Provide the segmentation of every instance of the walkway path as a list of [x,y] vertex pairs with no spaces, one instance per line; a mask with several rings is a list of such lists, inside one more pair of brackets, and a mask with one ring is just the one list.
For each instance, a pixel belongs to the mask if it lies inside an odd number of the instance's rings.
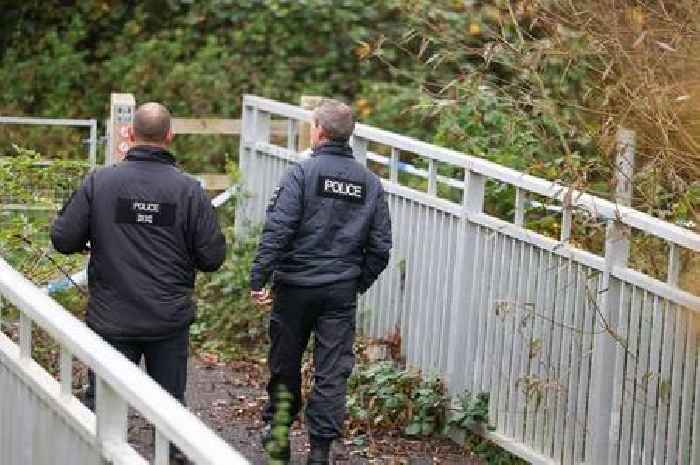
[[[196,359],[191,359],[187,397],[189,406],[201,419],[250,460],[253,465],[265,465],[266,456],[260,445],[260,424],[259,413],[266,397],[263,386],[266,378],[264,367],[258,364],[246,362],[229,364],[209,363]],[[484,465],[479,459],[465,454],[460,447],[447,440],[418,441],[388,436],[376,438],[371,445],[353,445],[350,440],[345,440],[343,445],[335,448],[336,463],[351,465],[438,465]],[[130,419],[130,440],[147,457],[151,457],[152,451],[151,429],[140,419],[135,416]],[[301,465],[305,463],[308,446],[306,433],[302,425],[295,424],[292,433],[293,465]]]

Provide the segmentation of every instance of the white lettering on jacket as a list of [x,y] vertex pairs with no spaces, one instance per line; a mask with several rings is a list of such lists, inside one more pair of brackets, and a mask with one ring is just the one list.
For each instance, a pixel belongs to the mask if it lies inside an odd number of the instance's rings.
[[349,196],[357,198],[362,198],[362,186],[357,184],[347,183],[330,179],[325,179],[324,191],[336,194]]

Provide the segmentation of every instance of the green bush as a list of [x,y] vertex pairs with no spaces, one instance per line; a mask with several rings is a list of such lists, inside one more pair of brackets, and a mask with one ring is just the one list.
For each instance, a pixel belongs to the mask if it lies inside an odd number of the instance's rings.
[[250,298],[249,274],[251,265],[257,246],[257,234],[244,238],[235,238],[232,224],[233,214],[233,202],[229,202],[229,206],[223,207],[218,212],[227,241],[227,257],[221,269],[214,273],[200,273],[196,284],[197,306],[197,317],[190,330],[193,347],[198,351],[213,353],[225,359],[260,355],[267,342],[266,333],[266,319],[267,309],[256,306]]

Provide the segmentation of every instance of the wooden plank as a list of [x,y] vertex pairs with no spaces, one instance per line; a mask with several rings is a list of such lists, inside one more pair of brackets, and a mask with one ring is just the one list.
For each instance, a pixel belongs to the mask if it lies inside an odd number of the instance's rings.
[[222,191],[227,189],[232,185],[232,181],[230,177],[225,174],[213,173],[203,173],[199,174],[194,174],[193,176],[198,179],[202,182],[206,190],[211,191]]
[[[173,118],[171,123],[174,134],[187,135],[240,135],[241,131],[241,119],[209,118]],[[287,120],[277,120],[271,122],[271,133],[276,136],[287,136],[288,130],[288,124]]]

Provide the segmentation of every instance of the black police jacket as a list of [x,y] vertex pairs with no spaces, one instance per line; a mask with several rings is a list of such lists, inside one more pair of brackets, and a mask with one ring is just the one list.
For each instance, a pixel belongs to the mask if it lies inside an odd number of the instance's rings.
[[274,271],[274,282],[298,286],[318,286],[346,280],[358,279],[358,290],[363,293],[370,287],[387,265],[392,244],[390,216],[382,185],[378,177],[354,159],[351,148],[345,144],[330,142],[318,147],[309,158],[293,166],[285,175],[270,202],[260,244],[251,272],[251,289],[263,288]]
[[53,223],[51,238],[56,250],[65,254],[84,251],[89,240],[91,253],[88,269],[89,296],[86,322],[96,333],[115,339],[155,339],[168,336],[193,322],[195,311],[193,292],[196,270],[213,271],[220,267],[225,257],[226,244],[210,201],[198,181],[175,168],[175,159],[170,153],[157,147],[139,146],[130,149],[124,162],[92,172],[67,203]]

